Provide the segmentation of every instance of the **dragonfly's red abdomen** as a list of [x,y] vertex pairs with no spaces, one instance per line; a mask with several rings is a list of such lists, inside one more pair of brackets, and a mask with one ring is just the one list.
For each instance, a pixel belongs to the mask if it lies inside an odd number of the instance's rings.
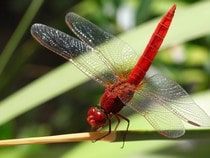
[[138,85],[143,79],[150,66],[160,47],[170,26],[171,22],[173,18],[176,7],[175,4],[166,14],[161,20],[155,30],[141,57],[137,63],[134,68],[131,72],[128,78],[128,82]]

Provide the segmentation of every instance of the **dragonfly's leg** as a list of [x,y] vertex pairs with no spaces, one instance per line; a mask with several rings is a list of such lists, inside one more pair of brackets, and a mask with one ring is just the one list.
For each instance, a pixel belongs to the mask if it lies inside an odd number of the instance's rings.
[[106,133],[102,136],[98,138],[94,141],[92,142],[98,141],[96,140],[101,140],[103,138],[107,136],[111,133],[111,117],[112,116],[108,117],[108,124],[109,128],[107,133]]
[[113,115],[116,117],[117,121],[117,123],[115,127],[114,131],[116,131],[119,125],[121,120],[120,119],[120,115],[119,117],[116,113],[116,115]]
[[[115,117],[116,115],[117,120],[120,120],[120,118],[124,119],[127,123],[126,131],[124,135],[123,136],[123,144],[121,148],[125,147],[124,146],[127,134],[130,124],[130,120],[124,116],[120,114],[116,114]],[[119,124],[118,122],[117,127]]]

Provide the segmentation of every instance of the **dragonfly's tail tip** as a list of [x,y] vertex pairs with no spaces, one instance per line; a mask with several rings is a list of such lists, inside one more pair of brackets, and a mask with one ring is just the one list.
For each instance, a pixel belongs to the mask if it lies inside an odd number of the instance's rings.
[[173,5],[170,10],[175,11],[176,9],[176,4],[173,4]]

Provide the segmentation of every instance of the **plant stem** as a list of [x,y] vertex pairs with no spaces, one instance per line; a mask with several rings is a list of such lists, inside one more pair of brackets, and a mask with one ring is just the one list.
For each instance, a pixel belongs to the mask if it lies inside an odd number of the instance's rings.
[[12,36],[5,47],[0,56],[0,74],[2,74],[14,51],[18,45],[26,31],[31,23],[31,22],[33,18],[36,14],[38,10],[43,2],[43,0],[33,0],[27,10],[17,27]]
[[[99,141],[119,142],[123,142],[123,137],[126,133],[126,141],[130,141],[149,140],[179,140],[194,139],[192,140],[199,139],[205,139],[210,138],[210,129],[204,129],[206,130],[200,129],[202,130],[187,130],[185,135],[181,137],[177,138],[168,138],[164,137],[156,132],[157,131],[141,131],[137,130],[129,131],[123,131],[111,132],[111,134],[107,136],[100,140]],[[104,132],[89,132],[83,133],[67,134],[51,136],[39,137],[25,138],[15,139],[1,140],[0,142],[0,146],[12,146],[17,145],[36,144],[40,144],[59,143],[76,142],[89,141],[93,141],[101,137],[107,133],[107,131],[102,131]]]

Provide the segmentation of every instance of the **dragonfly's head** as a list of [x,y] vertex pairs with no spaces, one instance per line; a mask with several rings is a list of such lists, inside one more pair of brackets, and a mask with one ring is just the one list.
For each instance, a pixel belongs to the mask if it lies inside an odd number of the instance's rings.
[[88,111],[87,121],[93,129],[97,129],[96,130],[104,126],[106,122],[107,118],[107,116],[103,109],[99,107],[90,107]]

